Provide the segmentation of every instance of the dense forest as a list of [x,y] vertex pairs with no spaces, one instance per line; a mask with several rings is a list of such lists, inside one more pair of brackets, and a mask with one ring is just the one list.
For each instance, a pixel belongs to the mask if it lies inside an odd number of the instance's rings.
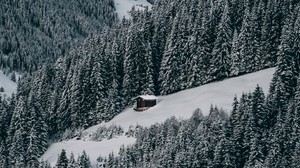
[[87,1],[83,0],[62,0],[58,1],[52,0],[26,0],[22,1],[14,0],[1,0],[0,13],[0,64],[1,70],[5,70],[6,74],[12,71],[25,72],[32,72],[37,70],[44,63],[49,63],[54,62],[57,58],[62,57],[68,54],[70,48],[76,46],[82,39],[94,34],[99,34],[104,28],[109,27],[118,20],[115,10],[114,1],[112,0],[91,0]]
[[[299,116],[298,112],[299,86],[297,80],[299,75],[300,41],[300,3],[296,0],[244,0],[155,0],[152,8],[143,11],[131,10],[131,20],[124,19],[99,34],[86,29],[88,35],[83,42],[74,47],[66,41],[67,46],[62,47],[64,51],[54,47],[50,51],[60,57],[54,64],[46,63],[38,70],[30,75],[24,75],[18,84],[18,92],[8,100],[1,100],[0,109],[0,165],[4,167],[38,167],[39,163],[38,159],[45,151],[49,142],[59,140],[61,133],[68,129],[86,128],[103,121],[108,121],[127,106],[132,104],[132,98],[140,94],[148,94],[163,95],[198,86],[214,81],[256,71],[265,68],[277,66],[269,92],[265,99],[259,86],[253,93],[246,93],[238,102],[236,97],[230,117],[219,110],[212,108],[209,116],[204,117],[199,113],[189,121],[168,120],[164,124],[142,129],[137,136],[137,144],[121,150],[119,157],[110,157],[106,163],[120,167],[195,167],[195,163],[204,167],[293,167],[299,163],[298,151],[299,147]],[[52,59],[51,54],[40,54],[35,50],[29,49],[24,57],[37,61],[44,56]],[[7,43],[1,43],[3,58],[14,58],[14,52],[4,49]],[[53,44],[59,44],[53,38]],[[90,6],[82,4],[82,8]],[[27,47],[20,47],[20,51]],[[83,152],[82,157],[87,158]],[[108,19],[109,25],[112,21]]]

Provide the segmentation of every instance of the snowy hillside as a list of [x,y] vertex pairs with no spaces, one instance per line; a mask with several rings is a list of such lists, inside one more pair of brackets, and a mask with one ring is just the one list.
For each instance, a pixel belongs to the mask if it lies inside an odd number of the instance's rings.
[[115,0],[116,11],[118,14],[120,19],[124,18],[122,17],[129,18],[130,16],[128,12],[131,11],[131,10],[134,5],[135,9],[143,10],[145,6],[147,6],[151,7],[151,4],[145,0]]
[[[243,92],[253,91],[258,83],[263,89],[266,94],[272,77],[272,75],[275,71],[275,68],[271,68],[269,69],[260,71],[255,73],[249,74],[234,78],[201,86],[196,88],[185,90],[177,93],[159,97],[159,101],[157,105],[151,108],[144,112],[135,112],[131,107],[125,110],[109,122],[104,125],[118,124],[126,129],[131,125],[139,124],[145,126],[149,126],[158,122],[162,122],[169,118],[173,116],[180,118],[189,118],[192,114],[195,109],[199,108],[202,110],[203,114],[207,115],[209,111],[211,104],[216,105],[221,108],[230,113],[230,111],[234,96],[237,95],[239,98]],[[98,125],[86,130],[93,132],[100,126]]]
[[[203,111],[203,114],[207,115],[211,104],[216,105],[223,108],[225,111],[230,112],[232,102],[235,95],[240,97],[243,92],[253,91],[258,83],[266,93],[268,89],[272,76],[275,71],[275,68],[270,68],[265,70],[222,81],[209,84],[195,88],[186,90],[173,94],[159,97],[159,101],[157,105],[144,112],[135,112],[131,107],[125,110],[109,122],[96,125],[84,131],[87,133],[92,133],[96,131],[99,126],[106,125],[108,126],[114,124],[122,126],[126,130],[131,125],[139,124],[145,126],[149,126],[158,122],[162,122],[172,116],[183,118],[189,118],[197,107]],[[80,154],[84,149],[89,155],[94,166],[96,163],[96,159],[99,155],[106,156],[114,150],[114,154],[117,154],[119,148],[122,144],[127,145],[134,143],[134,138],[128,138],[124,136],[120,136],[119,138],[97,142],[92,142],[87,139],[78,141],[74,140],[66,141],[54,144],[51,145],[46,153],[42,156],[43,160],[48,160],[53,165],[56,163],[58,155],[62,149],[65,149],[69,155],[73,150],[75,156]]]
[[0,88],[2,87],[4,88],[4,92],[0,92],[0,95],[5,97],[9,96],[14,92],[15,92],[17,88],[17,84],[15,82],[11,81],[9,77],[5,76],[1,70],[0,72]]

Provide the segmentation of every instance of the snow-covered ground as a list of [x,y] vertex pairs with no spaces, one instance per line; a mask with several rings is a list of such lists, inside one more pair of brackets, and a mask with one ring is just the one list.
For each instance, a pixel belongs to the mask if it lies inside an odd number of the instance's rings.
[[68,157],[70,157],[72,151],[75,157],[76,158],[83,153],[84,149],[89,156],[93,166],[97,165],[96,164],[96,160],[100,155],[103,156],[107,156],[111,153],[118,154],[120,147],[124,144],[125,146],[131,144],[135,143],[135,138],[129,138],[125,136],[120,136],[120,137],[108,140],[104,140],[99,142],[92,141],[74,140],[64,141],[59,143],[55,143],[50,146],[46,152],[42,157],[43,160],[47,160],[52,166],[55,166],[56,162],[57,162],[58,156],[62,150],[63,149],[65,149]]
[[144,9],[145,6],[148,6],[150,8],[152,5],[148,2],[145,0],[115,0],[116,11],[118,14],[120,19],[124,18],[122,17],[129,18],[130,18],[130,16],[128,12],[131,11],[132,7],[134,6],[136,10],[140,10]]
[[106,123],[99,124],[86,130],[88,132],[93,132],[101,125],[106,125],[108,126],[114,124],[119,125],[127,129],[131,125],[135,125],[139,124],[145,126],[149,126],[158,122],[162,122],[171,117],[174,116],[185,119],[190,118],[195,109],[200,108],[205,116],[208,114],[211,105],[217,106],[228,112],[230,112],[233,101],[234,96],[236,95],[240,97],[244,91],[245,92],[253,91],[257,85],[261,86],[266,94],[267,93],[275,68],[268,69],[245,75],[238,77],[228,79],[223,81],[212,83],[198,87],[181,91],[177,93],[164,96],[159,96],[157,105],[143,112],[137,112],[130,108],[126,109],[110,121]]
[[17,84],[14,82],[10,80],[10,78],[4,75],[3,71],[0,70],[0,88],[2,87],[4,88],[4,92],[0,92],[0,95],[4,97],[10,97],[12,93],[16,91],[17,87]]
[[[96,125],[84,131],[88,134],[95,132],[99,126],[107,125],[108,126],[114,124],[122,126],[126,130],[131,125],[139,124],[143,126],[149,126],[158,122],[163,122],[168,118],[174,116],[185,119],[190,117],[196,108],[200,108],[203,112],[204,116],[208,114],[211,104],[216,105],[228,112],[230,112],[234,96],[237,95],[239,98],[243,92],[253,91],[257,85],[260,85],[266,93],[272,78],[275,68],[268,69],[253,73],[205,85],[195,88],[186,90],[173,94],[165,96],[160,96],[157,105],[143,112],[137,112],[130,108],[126,109],[110,121],[109,122]],[[49,161],[50,163],[55,164],[58,155],[61,151],[61,149],[66,149],[69,155],[72,150],[75,156],[80,154],[84,149],[90,157],[93,165],[96,165],[96,159],[99,155],[106,156],[112,151],[117,155],[119,148],[122,144],[126,145],[133,144],[135,140],[134,138],[128,138],[122,135],[121,137],[109,140],[106,140],[99,142],[84,141],[80,140],[80,141],[73,140],[52,144],[42,158]]]

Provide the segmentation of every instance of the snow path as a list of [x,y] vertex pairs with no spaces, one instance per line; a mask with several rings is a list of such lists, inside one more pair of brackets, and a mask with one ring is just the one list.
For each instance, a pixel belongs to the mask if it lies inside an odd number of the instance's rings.
[[120,19],[122,19],[124,17],[128,19],[130,16],[128,12],[131,11],[132,7],[135,6],[135,9],[138,10],[138,9],[140,10],[144,9],[144,5],[145,6],[151,7],[152,5],[148,2],[145,0],[115,0],[116,12],[117,12]]
[[0,87],[3,87],[4,88],[4,92],[0,92],[0,95],[4,97],[8,97],[6,96],[10,97],[13,92],[16,92],[17,88],[17,84],[14,82],[10,80],[10,78],[4,75],[3,71],[0,70]]
[[[189,89],[165,96],[159,96],[159,101],[157,105],[143,112],[136,112],[131,108],[126,109],[121,113],[108,122],[104,123],[88,128],[85,132],[87,134],[95,132],[99,127],[104,125],[109,126],[113,124],[122,126],[126,131],[130,125],[134,125],[139,124],[143,126],[149,126],[158,122],[162,122],[171,117],[174,116],[185,119],[190,118],[193,112],[196,108],[200,108],[203,112],[204,116],[208,114],[211,104],[216,105],[228,112],[230,112],[234,97],[236,94],[239,98],[243,92],[248,92],[253,91],[258,84],[262,87],[265,93],[267,93],[275,68],[268,69],[245,75],[201,86],[193,89]],[[117,138],[109,140],[104,140],[100,142],[86,141],[78,140],[80,141],[73,140],[56,143],[51,145],[46,153],[42,157],[44,160],[48,160],[53,165],[56,163],[58,156],[62,149],[65,149],[68,154],[70,154],[72,150],[76,158],[84,149],[90,157],[92,164],[95,166],[98,155],[107,156],[113,151],[117,154],[122,143],[126,146],[135,143],[135,138],[128,138],[125,136],[121,136]]]

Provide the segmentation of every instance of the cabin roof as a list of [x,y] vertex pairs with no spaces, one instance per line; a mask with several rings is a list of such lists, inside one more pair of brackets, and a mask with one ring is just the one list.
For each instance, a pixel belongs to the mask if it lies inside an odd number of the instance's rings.
[[137,96],[135,99],[140,97],[141,98],[145,100],[154,100],[158,99],[156,96],[152,95],[139,95],[141,96]]

